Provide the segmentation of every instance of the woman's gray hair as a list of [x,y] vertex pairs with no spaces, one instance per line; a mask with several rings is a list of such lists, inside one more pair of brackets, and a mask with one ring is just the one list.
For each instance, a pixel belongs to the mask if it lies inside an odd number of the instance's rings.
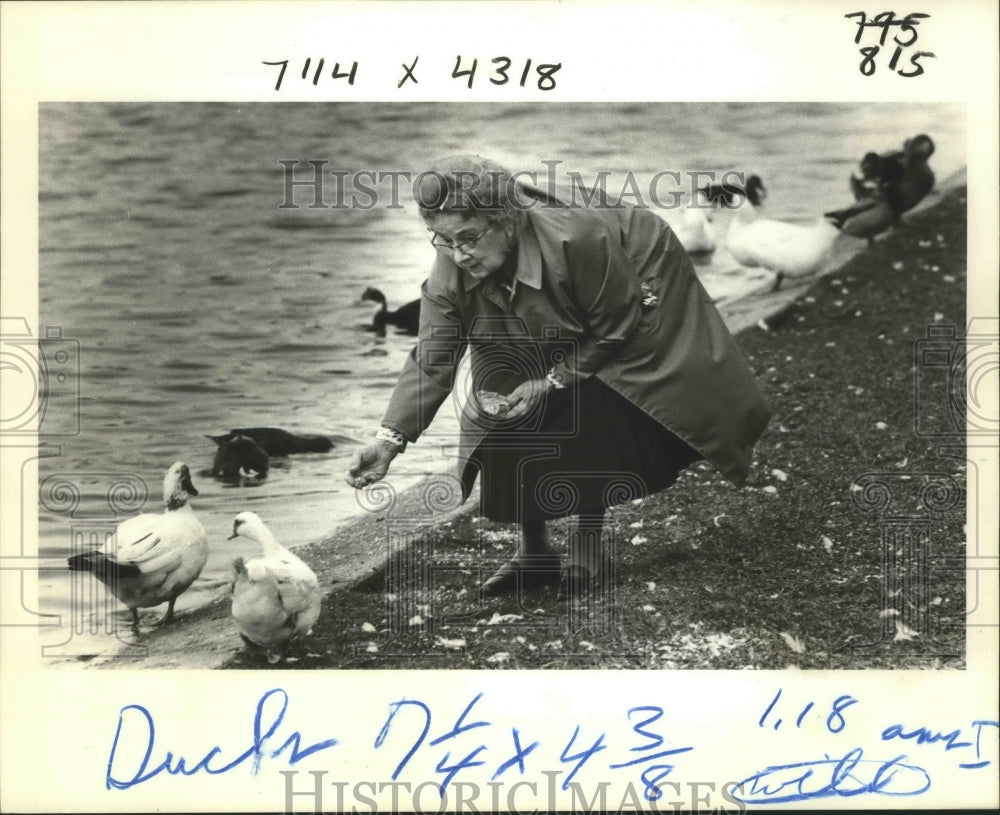
[[506,221],[520,229],[525,219],[526,205],[519,195],[518,185],[508,170],[495,161],[476,155],[456,155],[440,159],[415,179],[414,194],[422,217],[428,222],[439,215],[456,213],[466,220],[480,214],[487,216],[492,222]]

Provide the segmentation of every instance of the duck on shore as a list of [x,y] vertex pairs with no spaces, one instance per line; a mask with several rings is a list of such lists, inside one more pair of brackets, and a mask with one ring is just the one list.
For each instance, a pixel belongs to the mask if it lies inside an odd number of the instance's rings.
[[737,210],[731,222],[727,235],[727,247],[735,259],[743,266],[764,268],[775,273],[774,291],[778,290],[785,277],[804,277],[815,273],[822,266],[838,234],[837,228],[825,218],[820,218],[812,225],[799,224],[760,217],[762,204],[767,194],[765,186],[759,176],[753,175],[747,180],[745,202]]
[[284,659],[288,646],[293,640],[310,633],[321,612],[321,590],[315,573],[305,562],[281,545],[256,513],[243,512],[235,516],[231,538],[243,537],[262,547],[262,555],[246,560],[241,557],[233,561],[234,574],[232,586],[232,616],[244,641],[265,651],[269,665]]
[[873,153],[866,154],[861,163],[862,178],[851,175],[851,187],[857,202],[849,207],[828,212],[823,215],[845,234],[868,239],[871,245],[875,236],[896,225],[901,215],[916,206],[933,189],[935,176],[927,161],[936,147],[927,134],[920,134],[904,142],[903,150],[880,155]]
[[714,251],[716,247],[716,239],[710,214],[711,206],[709,198],[700,190],[696,192],[694,201],[681,212],[679,217],[671,220],[670,225],[681,244],[689,255],[701,255],[708,254]]
[[385,336],[387,324],[397,327],[400,332],[416,336],[419,329],[420,299],[414,300],[407,303],[394,311],[389,311],[386,297],[379,289],[372,287],[367,287],[361,297],[362,301],[370,301],[380,304],[381,308],[374,313],[372,325],[368,328],[380,336]]
[[139,617],[137,609],[152,607],[168,602],[168,607],[162,622],[167,623],[173,619],[175,601],[197,579],[205,565],[208,555],[207,534],[188,502],[189,496],[197,496],[198,492],[191,481],[189,468],[182,462],[176,462],[169,468],[164,479],[164,500],[166,507],[163,514],[145,513],[124,521],[118,525],[115,536],[99,549],[71,556],[67,563],[71,571],[89,571],[109,589],[131,611],[133,634],[139,635]]

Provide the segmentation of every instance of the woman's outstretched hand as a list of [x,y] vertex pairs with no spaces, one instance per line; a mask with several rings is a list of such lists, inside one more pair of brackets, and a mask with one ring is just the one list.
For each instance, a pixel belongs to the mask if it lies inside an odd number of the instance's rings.
[[515,418],[530,412],[543,400],[548,390],[552,388],[552,384],[547,379],[529,380],[521,384],[505,398],[511,407],[505,418]]
[[354,488],[359,489],[381,480],[386,474],[391,462],[399,452],[399,448],[388,442],[378,441],[363,448],[356,453],[346,476],[347,483]]

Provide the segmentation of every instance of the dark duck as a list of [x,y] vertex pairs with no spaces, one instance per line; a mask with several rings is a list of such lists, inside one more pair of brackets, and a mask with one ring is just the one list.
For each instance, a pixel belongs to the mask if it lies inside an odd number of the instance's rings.
[[904,141],[903,150],[883,154],[867,153],[860,162],[861,178],[852,174],[849,182],[857,203],[844,209],[829,212],[824,214],[842,233],[865,238],[871,243],[876,235],[894,226],[902,214],[916,206],[933,189],[935,176],[927,161],[935,149],[933,141],[925,133]]
[[386,326],[391,325],[396,327],[401,334],[417,335],[419,328],[420,300],[412,300],[394,311],[389,311],[385,295],[379,290],[373,287],[367,287],[361,296],[362,301],[370,301],[380,304],[381,308],[374,313],[372,325],[368,328],[380,336],[386,336]]
[[[221,447],[226,444],[231,444],[240,437],[250,440],[256,448],[262,450],[266,455],[280,457],[301,453],[322,453],[330,451],[335,444],[326,436],[294,433],[278,428],[266,427],[234,428],[224,435],[208,437]],[[249,445],[242,444],[248,451],[252,449]]]
[[269,454],[250,437],[235,432],[225,436],[211,437],[218,446],[213,460],[212,475],[217,478],[232,479],[255,473],[260,478],[266,477],[269,467]]

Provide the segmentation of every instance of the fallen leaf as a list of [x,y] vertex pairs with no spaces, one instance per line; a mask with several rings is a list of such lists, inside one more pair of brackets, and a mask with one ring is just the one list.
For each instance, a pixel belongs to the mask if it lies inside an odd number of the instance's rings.
[[409,627],[413,627],[423,625],[423,618],[418,614],[412,617],[408,622]]
[[762,488],[762,491],[768,494],[772,494],[773,495],[777,494],[777,488],[772,485],[769,485]]
[[656,588],[656,583],[652,581],[648,581],[647,583],[646,581],[646,586],[649,591],[654,591]]
[[498,652],[486,658],[486,662],[493,664],[502,664],[506,662],[510,659],[510,654],[507,652]]
[[822,543],[824,547],[827,552],[831,552],[833,547],[833,541],[828,537],[824,536],[822,539]]
[[466,641],[464,638],[452,639],[448,639],[439,636],[437,639],[437,643],[443,647],[453,649],[460,649],[466,647]]
[[905,625],[902,620],[895,619],[896,634],[894,637],[894,641],[904,641],[919,637],[919,633]]
[[644,524],[643,520],[639,520],[629,525],[630,528],[642,528]]
[[500,614],[495,612],[490,620],[485,623],[488,625],[494,625],[518,621],[523,619],[523,615],[509,614]]
[[880,421],[875,424],[876,429],[880,430],[884,430],[888,429],[889,425],[884,422]]
[[635,535],[630,541],[631,545],[637,546],[645,543],[649,540],[647,538],[639,535]]
[[879,616],[883,618],[893,616],[897,616],[901,613],[897,609],[893,608],[887,608],[880,612]]
[[775,478],[782,482],[787,481],[788,475],[783,471],[779,469],[774,469],[770,472]]
[[805,645],[798,639],[792,635],[786,632],[780,632],[780,635],[789,649],[798,654],[805,653],[806,649]]
[[376,633],[377,630],[375,626],[368,622],[366,622],[361,625],[362,632],[369,633]]
[[365,649],[367,653],[377,653],[379,649],[378,648],[377,644],[373,643],[369,643]]

